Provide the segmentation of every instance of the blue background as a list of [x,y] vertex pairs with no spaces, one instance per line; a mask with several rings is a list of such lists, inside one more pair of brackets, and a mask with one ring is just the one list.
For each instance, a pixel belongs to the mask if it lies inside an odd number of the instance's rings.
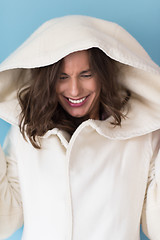
[[[92,16],[116,22],[119,24],[132,34],[141,44],[157,64],[160,65],[160,26],[159,28],[160,20],[160,0],[136,0],[132,1],[124,0],[100,0],[96,1],[92,0],[57,0],[59,1],[51,0],[0,0],[0,63],[23,42],[31,33],[45,21],[55,17],[72,14],[79,14]],[[0,143],[3,144],[4,138],[9,128],[9,124],[0,119]],[[20,240],[23,229],[22,228],[7,240]],[[146,240],[146,238],[141,231],[141,240]]]

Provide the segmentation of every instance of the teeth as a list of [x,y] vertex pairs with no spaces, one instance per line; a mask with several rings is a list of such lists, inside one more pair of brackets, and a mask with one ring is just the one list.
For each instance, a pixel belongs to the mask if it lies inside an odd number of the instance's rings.
[[86,98],[87,97],[85,97],[83,98],[78,100],[74,100],[69,98],[69,101],[72,103],[76,103],[74,104],[79,103],[83,102]]

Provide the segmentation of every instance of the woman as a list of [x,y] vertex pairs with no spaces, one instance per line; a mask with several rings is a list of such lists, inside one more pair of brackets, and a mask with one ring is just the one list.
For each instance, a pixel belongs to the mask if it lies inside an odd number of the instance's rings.
[[151,239],[155,240],[160,239],[159,223],[160,217],[160,156],[159,152],[160,142],[160,94],[160,72],[159,67],[155,65],[143,49],[127,32],[115,24],[103,20],[82,16],[69,16],[61,18],[54,19],[44,24],[11,56],[1,65],[1,93],[0,116],[13,125],[7,137],[4,150],[5,155],[1,149],[0,165],[0,237],[5,238],[11,234],[24,223],[23,240],[42,239],[72,240],[105,239],[138,240],[141,221],[144,232]]

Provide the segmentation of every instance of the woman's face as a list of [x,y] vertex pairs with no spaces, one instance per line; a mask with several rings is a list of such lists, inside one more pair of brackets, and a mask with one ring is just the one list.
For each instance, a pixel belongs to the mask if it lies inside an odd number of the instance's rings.
[[98,119],[99,117],[99,104],[100,88],[100,84],[96,75],[90,68],[88,51],[83,50],[83,51],[74,52],[67,56],[63,59],[60,77],[57,82],[56,88],[56,92],[58,97],[58,101],[68,114],[76,118],[83,117],[89,114],[89,118]]

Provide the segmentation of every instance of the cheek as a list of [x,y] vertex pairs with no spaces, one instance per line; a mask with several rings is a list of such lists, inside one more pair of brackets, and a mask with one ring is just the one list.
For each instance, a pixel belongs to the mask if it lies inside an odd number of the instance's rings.
[[94,79],[90,79],[89,81],[85,82],[84,81],[83,88],[83,89],[87,89],[91,92],[96,92],[97,91],[99,87],[97,81]]
[[56,88],[56,93],[59,94],[62,92],[64,87],[63,88],[63,84],[59,83],[57,83]]

